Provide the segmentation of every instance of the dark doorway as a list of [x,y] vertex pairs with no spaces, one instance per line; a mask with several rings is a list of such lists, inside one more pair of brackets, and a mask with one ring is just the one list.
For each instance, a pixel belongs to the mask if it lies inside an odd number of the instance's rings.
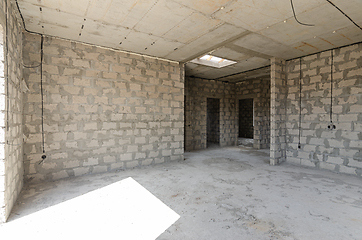
[[213,145],[219,145],[220,139],[220,99],[212,98],[207,98],[207,147],[209,147]]
[[253,124],[254,120],[253,111],[254,113],[253,104],[253,99],[242,99],[240,100],[239,101],[239,138],[249,138],[253,139],[254,133],[254,128]]

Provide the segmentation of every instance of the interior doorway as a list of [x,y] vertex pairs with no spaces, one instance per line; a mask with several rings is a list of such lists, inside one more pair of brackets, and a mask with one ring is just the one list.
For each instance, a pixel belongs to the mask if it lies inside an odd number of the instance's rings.
[[252,147],[253,146],[254,130],[254,106],[253,99],[240,99],[239,102],[239,125],[238,144],[240,145],[244,145]]
[[207,98],[207,148],[214,146],[219,146],[220,140],[220,99],[214,98]]

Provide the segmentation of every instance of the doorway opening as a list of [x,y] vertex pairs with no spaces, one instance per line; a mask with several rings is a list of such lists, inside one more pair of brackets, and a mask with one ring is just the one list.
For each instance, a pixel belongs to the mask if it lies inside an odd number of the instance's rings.
[[214,98],[207,98],[207,148],[215,146],[219,146],[220,140],[220,99]]
[[238,145],[248,146],[249,147],[253,147],[254,141],[254,106],[253,99],[240,99],[239,102],[239,128],[238,141]]

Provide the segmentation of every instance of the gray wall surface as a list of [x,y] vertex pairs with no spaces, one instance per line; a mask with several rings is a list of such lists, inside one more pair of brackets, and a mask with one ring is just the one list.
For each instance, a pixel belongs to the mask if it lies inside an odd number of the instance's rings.
[[[251,80],[247,80],[236,84],[235,91],[235,95],[237,99],[253,99],[254,109],[254,130],[253,134],[254,142],[253,147],[259,149],[269,148],[270,146],[270,89],[270,79],[253,79]],[[239,104],[239,100],[237,100],[236,104]]]
[[220,98],[220,146],[231,146],[237,144],[238,131],[239,99],[250,98],[254,98],[255,109],[254,148],[268,148],[270,141],[270,81],[258,79],[250,80],[236,84],[210,80],[205,80],[196,78],[186,77],[185,90],[185,150],[190,151],[200,149],[205,149],[207,146],[207,98]]
[[270,115],[271,113],[270,127],[271,131],[270,136],[270,159],[271,157],[270,164],[275,165],[286,161],[286,147],[287,149],[286,140],[286,107],[287,87],[286,72],[285,61],[281,59],[272,58],[271,63],[271,94]]
[[0,7],[0,14],[1,32],[0,47],[2,52],[0,63],[0,148],[0,222],[6,221],[15,202],[23,186],[23,151],[22,112],[22,93],[21,89],[22,71],[22,27],[19,14],[13,2],[9,2],[2,1]]
[[[24,148],[25,180],[30,181],[53,180],[86,174],[134,167],[183,159],[184,143],[184,80],[183,67],[177,63],[139,55],[131,54],[50,37],[44,37],[44,56],[43,79],[44,105],[45,161],[40,164],[42,153],[40,76],[38,69],[24,69],[24,76],[30,90],[24,97],[24,133],[26,138]],[[23,55],[25,63],[36,64],[40,59],[40,36],[25,33]]]
[[220,146],[226,146],[235,145],[237,141],[237,135],[238,131],[237,124],[236,100],[234,94],[233,85],[217,81],[192,78],[187,77],[185,85],[185,133],[185,150],[189,151],[199,149],[203,149],[207,147],[207,98],[216,98],[220,99],[220,129],[219,127],[220,135]]
[[[362,44],[356,44],[344,48],[333,50],[333,70],[332,93],[331,89],[331,70],[332,56],[330,51],[312,55],[301,59],[302,66],[301,71],[301,107],[299,100],[300,58],[286,63],[288,92],[287,99],[287,116],[286,120],[287,134],[287,161],[308,166],[361,176],[362,172]],[[337,129],[327,129],[330,122],[331,92],[332,94],[332,120]],[[298,150],[299,136],[299,126],[301,148]],[[300,106],[301,108],[301,125],[299,121]]]

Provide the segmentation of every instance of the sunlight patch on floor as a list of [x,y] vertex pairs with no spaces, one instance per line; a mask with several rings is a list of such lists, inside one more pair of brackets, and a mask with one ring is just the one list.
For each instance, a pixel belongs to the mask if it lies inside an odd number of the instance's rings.
[[[10,236],[10,239],[17,239],[30,237],[36,239],[88,239],[101,239],[107,237],[111,239],[135,239],[139,240],[144,239],[155,239],[181,217],[138,183],[133,178],[127,178],[120,181],[56,205],[7,223],[0,227],[0,236]],[[24,227],[18,230],[19,225]]]

